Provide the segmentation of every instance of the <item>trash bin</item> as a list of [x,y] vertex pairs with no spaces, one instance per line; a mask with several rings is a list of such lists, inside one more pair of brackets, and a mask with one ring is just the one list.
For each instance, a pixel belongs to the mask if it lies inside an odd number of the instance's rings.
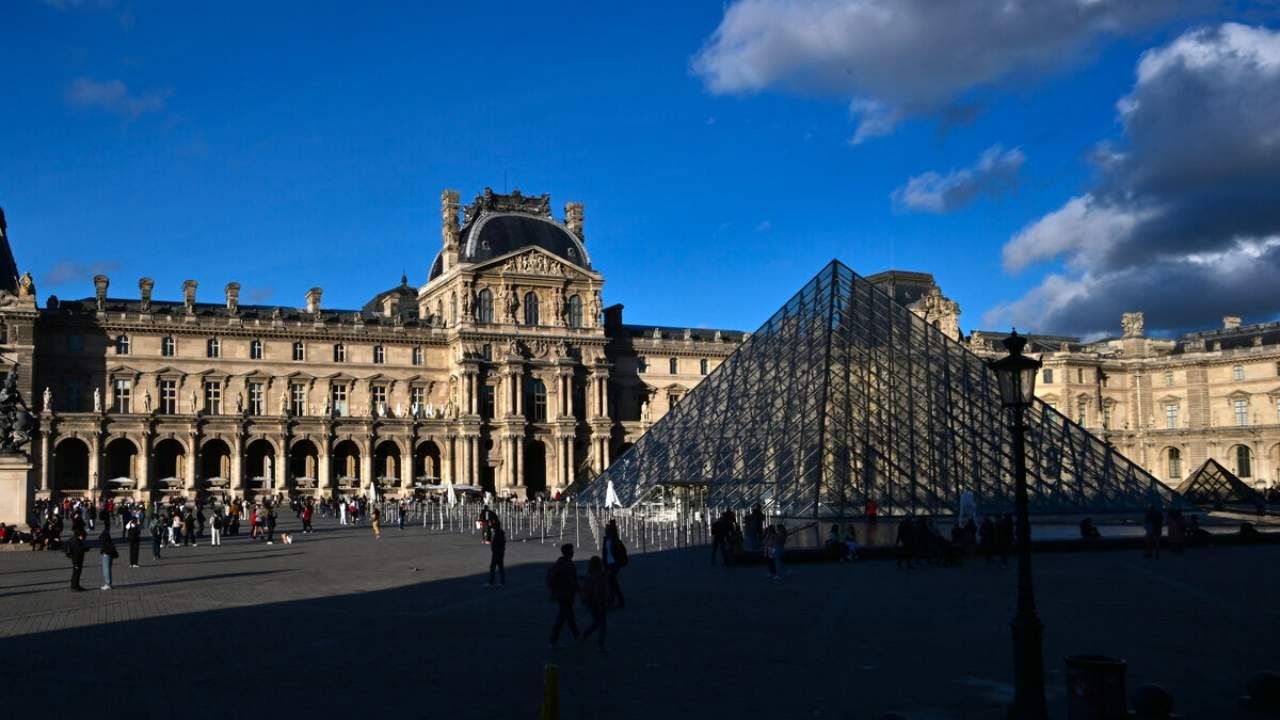
[[1067,717],[1071,720],[1117,720],[1127,717],[1126,686],[1126,664],[1124,660],[1107,656],[1083,654],[1065,657],[1068,710]]

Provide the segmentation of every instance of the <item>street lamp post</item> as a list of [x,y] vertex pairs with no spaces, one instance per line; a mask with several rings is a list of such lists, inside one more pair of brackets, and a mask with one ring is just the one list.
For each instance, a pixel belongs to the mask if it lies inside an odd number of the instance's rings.
[[1026,339],[1018,335],[1015,330],[1003,343],[1009,354],[989,364],[997,376],[1003,405],[1009,412],[1011,419],[1017,526],[1018,562],[1017,611],[1012,624],[1014,652],[1014,673],[1015,695],[1012,717],[1021,720],[1044,720],[1047,716],[1045,697],[1042,641],[1043,625],[1036,612],[1031,572],[1030,537],[1024,436],[1026,431],[1025,412],[1034,399],[1034,388],[1041,362],[1022,354]]

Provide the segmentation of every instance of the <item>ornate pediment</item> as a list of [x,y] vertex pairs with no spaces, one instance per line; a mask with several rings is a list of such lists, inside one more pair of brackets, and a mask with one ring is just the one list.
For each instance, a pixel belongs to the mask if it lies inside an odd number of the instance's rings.
[[589,274],[573,264],[539,247],[528,247],[474,266],[477,273],[497,269],[505,276],[537,276],[570,279],[592,279]]

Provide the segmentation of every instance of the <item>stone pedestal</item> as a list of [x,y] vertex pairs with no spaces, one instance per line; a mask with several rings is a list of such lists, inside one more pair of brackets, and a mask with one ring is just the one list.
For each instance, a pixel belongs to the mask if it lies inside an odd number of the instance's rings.
[[25,529],[33,500],[31,480],[31,470],[33,466],[25,453],[0,453],[0,521],[10,526],[17,526]]

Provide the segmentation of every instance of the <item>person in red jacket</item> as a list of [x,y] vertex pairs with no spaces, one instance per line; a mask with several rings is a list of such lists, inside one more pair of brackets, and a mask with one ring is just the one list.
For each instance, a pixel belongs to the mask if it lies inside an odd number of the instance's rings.
[[311,501],[308,500],[302,510],[301,516],[303,525],[303,530],[304,534],[310,534],[312,530],[313,505]]

